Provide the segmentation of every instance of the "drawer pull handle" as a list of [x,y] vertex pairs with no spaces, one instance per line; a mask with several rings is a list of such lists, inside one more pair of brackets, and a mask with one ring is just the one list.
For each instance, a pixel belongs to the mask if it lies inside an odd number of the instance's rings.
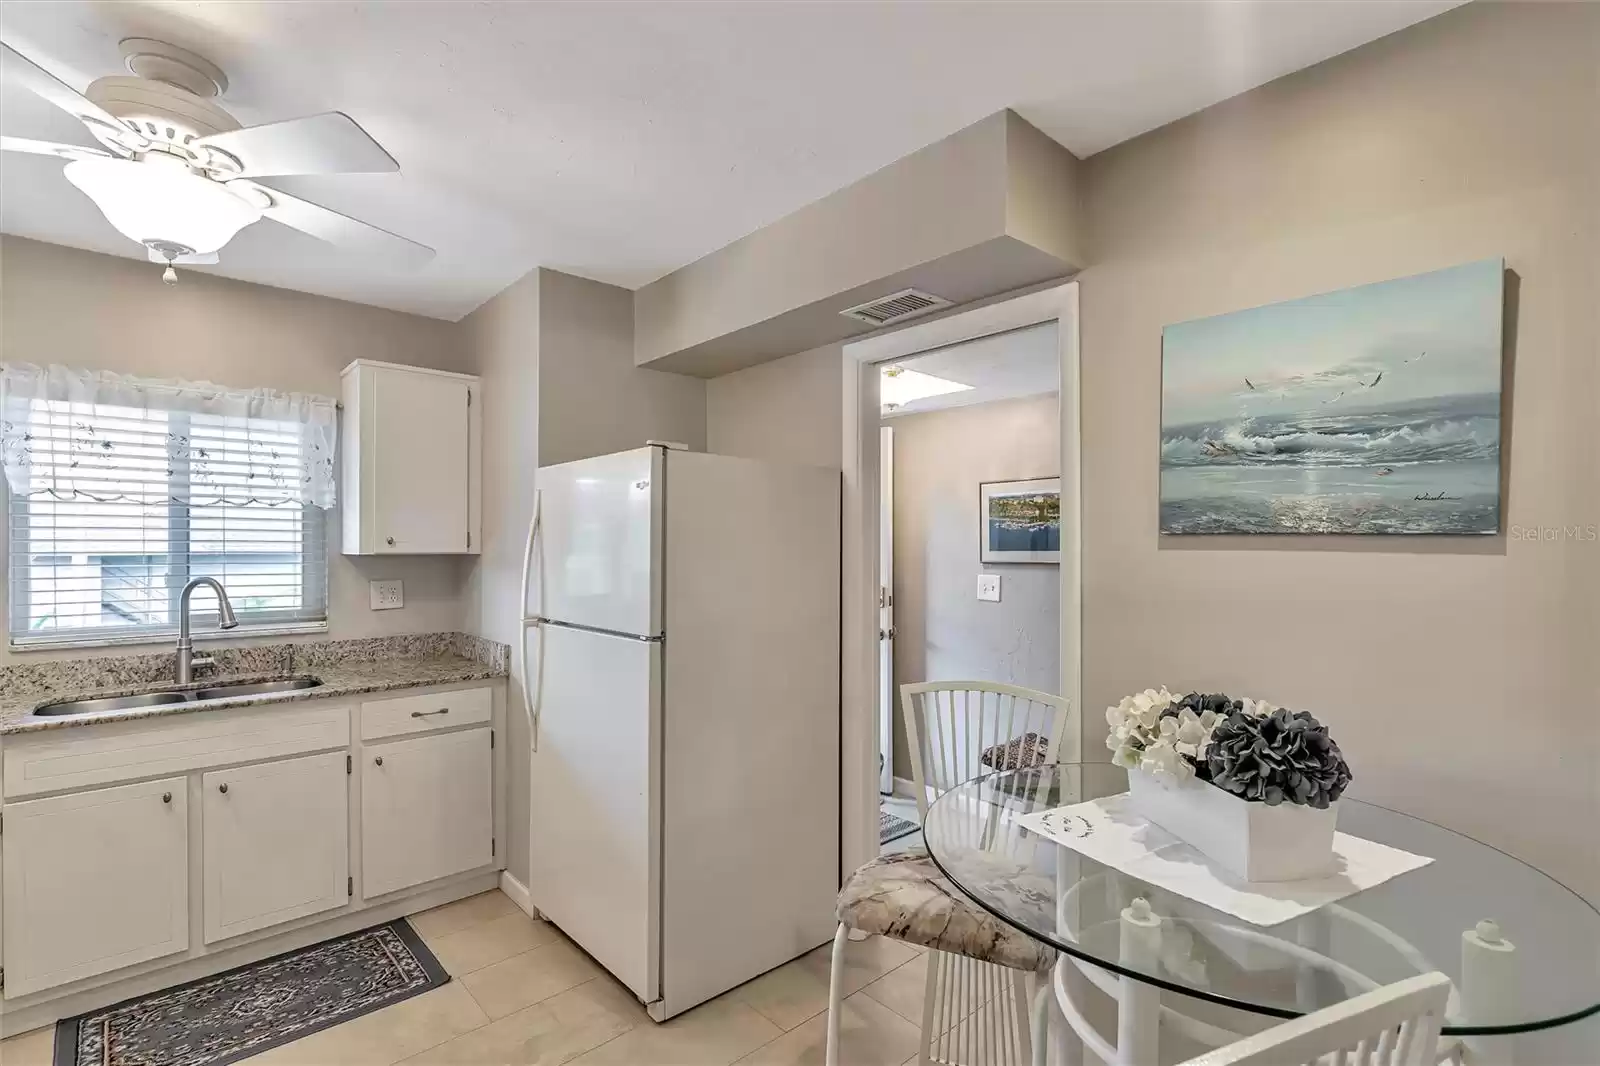
[[167,792],[162,794],[162,802],[165,804],[170,804],[172,800],[172,794],[169,792]]
[[225,783],[219,784],[219,793],[226,794],[229,790],[229,786]]
[[437,710],[428,712],[416,711],[411,712],[411,717],[418,718],[435,715],[444,715],[449,713],[449,708],[441,708]]
[[382,756],[377,756],[375,759],[375,765],[382,767],[384,761]]

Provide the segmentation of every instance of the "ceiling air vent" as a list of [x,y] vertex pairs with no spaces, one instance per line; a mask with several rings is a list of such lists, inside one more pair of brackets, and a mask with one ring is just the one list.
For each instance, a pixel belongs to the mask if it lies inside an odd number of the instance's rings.
[[840,311],[842,315],[875,326],[879,326],[925,314],[952,305],[951,301],[920,290],[908,289]]

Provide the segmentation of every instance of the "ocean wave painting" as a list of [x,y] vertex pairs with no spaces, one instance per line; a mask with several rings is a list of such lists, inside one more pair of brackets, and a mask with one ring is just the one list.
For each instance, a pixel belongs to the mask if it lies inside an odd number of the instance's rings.
[[1503,261],[1495,259],[1165,327],[1163,337],[1160,531],[1164,533],[1490,534],[1499,531]]

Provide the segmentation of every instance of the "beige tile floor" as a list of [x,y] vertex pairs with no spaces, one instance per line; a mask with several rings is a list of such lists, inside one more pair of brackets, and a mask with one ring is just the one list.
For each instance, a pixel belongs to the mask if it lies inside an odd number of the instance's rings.
[[[411,917],[413,925],[455,979],[448,985],[245,1060],[255,1066],[525,1066],[572,1062],[577,1066],[797,1066],[823,1063],[830,946],[824,946],[663,1024],[653,1023],[630,994],[549,924],[529,920],[501,893],[491,891]],[[880,937],[848,945],[840,1058],[849,1066],[900,1066],[917,1056],[925,962],[920,949]],[[0,1041],[2,1066],[50,1066],[51,1030],[47,1028]]]

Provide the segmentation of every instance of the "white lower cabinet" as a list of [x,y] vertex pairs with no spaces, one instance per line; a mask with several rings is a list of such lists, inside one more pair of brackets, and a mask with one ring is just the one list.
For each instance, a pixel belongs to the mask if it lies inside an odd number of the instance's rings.
[[4,810],[3,855],[3,957],[6,996],[13,998],[188,949],[189,939],[187,780],[182,777],[7,804]]
[[339,751],[211,772],[202,776],[204,939],[207,944],[345,905],[349,900],[349,779],[345,752]]
[[471,729],[367,746],[362,759],[362,862],[363,898],[370,898],[494,863],[491,730]]

